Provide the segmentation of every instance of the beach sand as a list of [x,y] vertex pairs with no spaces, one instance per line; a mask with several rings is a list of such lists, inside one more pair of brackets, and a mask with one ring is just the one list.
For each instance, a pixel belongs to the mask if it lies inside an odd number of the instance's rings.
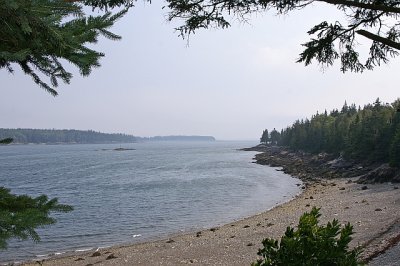
[[[354,227],[355,234],[351,246],[362,245],[366,246],[361,257],[366,258],[383,250],[400,235],[400,190],[397,189],[397,185],[388,183],[367,185],[367,188],[346,179],[333,179],[316,181],[308,185],[304,192],[292,200],[263,213],[219,227],[185,234],[172,236],[166,239],[127,246],[115,247],[99,250],[100,252],[76,253],[71,256],[41,261],[42,265],[184,265],[188,264],[205,265],[249,265],[258,258],[257,251],[261,246],[261,242],[265,237],[278,238],[283,234],[287,226],[296,226],[299,218],[304,211],[310,211],[313,206],[321,208],[321,225],[336,218],[343,224],[350,222]],[[36,261],[28,265],[38,265]]]

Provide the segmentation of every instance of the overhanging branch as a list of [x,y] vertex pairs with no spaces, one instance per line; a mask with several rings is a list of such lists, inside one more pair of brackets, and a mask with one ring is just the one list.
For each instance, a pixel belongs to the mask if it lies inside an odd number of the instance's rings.
[[389,39],[372,33],[365,30],[358,30],[355,32],[365,37],[374,41],[379,42],[393,48],[400,50],[400,43],[398,43]]
[[347,0],[318,0],[316,1],[324,2],[335,5],[341,5],[366,9],[370,10],[381,11],[389,13],[400,13],[400,7],[395,7],[399,5],[400,5],[400,2],[398,2],[397,1],[396,6],[392,6],[385,5],[381,5],[366,3]]

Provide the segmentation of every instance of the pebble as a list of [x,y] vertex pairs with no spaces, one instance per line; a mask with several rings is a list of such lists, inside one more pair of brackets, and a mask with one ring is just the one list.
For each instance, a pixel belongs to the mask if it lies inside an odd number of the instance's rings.
[[106,260],[114,259],[117,258],[112,252],[111,254],[107,256]]
[[91,256],[92,257],[96,257],[101,256],[101,253],[98,251],[94,252]]

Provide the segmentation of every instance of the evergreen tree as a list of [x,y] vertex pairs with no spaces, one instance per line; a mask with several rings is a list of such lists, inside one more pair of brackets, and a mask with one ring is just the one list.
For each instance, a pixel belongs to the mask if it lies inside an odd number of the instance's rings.
[[260,143],[268,144],[269,140],[269,133],[267,129],[265,129],[262,134],[261,138],[260,139]]
[[[64,68],[63,59],[78,68],[81,75],[86,76],[90,74],[93,68],[101,66],[99,60],[104,54],[88,47],[92,44],[96,44],[99,34],[111,40],[117,40],[121,38],[108,30],[120,18],[127,12],[126,8],[114,15],[109,12],[96,16],[86,15],[83,10],[84,5],[80,1],[50,0],[0,0],[0,68],[13,73],[13,64],[18,65],[26,75],[30,75],[37,84],[53,95],[57,95],[56,88],[60,80],[66,83],[70,82],[73,75]],[[51,85],[43,80],[43,76],[48,76]]]
[[[83,76],[89,75],[93,68],[100,66],[99,60],[104,54],[89,48],[88,44],[96,43],[99,34],[115,41],[121,37],[112,33],[108,29],[138,0],[0,0],[0,35],[2,39],[0,43],[0,68],[13,72],[12,64],[18,64],[24,73],[32,77],[33,81],[53,95],[57,95],[56,88],[60,80],[66,83],[70,82],[72,74],[65,69],[62,61],[65,60],[77,67]],[[337,8],[345,13],[348,20],[345,24],[338,21],[331,23],[324,21],[312,28],[308,33],[314,37],[303,45],[305,49],[297,62],[302,62],[308,65],[314,60],[324,66],[332,66],[335,60],[340,59],[342,71],[363,71],[388,62],[390,58],[398,55],[400,48],[400,32],[398,20],[400,12],[400,2],[393,0],[350,1],[324,0],[310,1],[306,0],[292,1],[275,0],[269,1],[223,1],[207,0],[203,1],[191,0],[165,0],[169,11],[167,19],[183,21],[183,25],[176,28],[183,37],[198,29],[213,27],[225,28],[230,26],[228,16],[243,19],[253,13],[275,9],[278,13],[285,13],[295,10],[305,8],[315,2],[327,3]],[[356,39],[361,36],[371,41],[368,58],[362,62],[356,49],[357,43]],[[106,11],[111,8],[124,6],[124,10],[114,15],[108,12],[99,16],[88,16],[83,11],[84,6],[101,9]],[[51,85],[43,80],[43,76],[48,76]]]
[[277,145],[280,140],[280,134],[275,128],[271,131],[270,136],[270,140],[272,145]]
[[14,195],[10,193],[10,190],[0,186],[0,249],[5,249],[7,246],[7,241],[11,238],[16,238],[24,240],[30,238],[35,241],[39,241],[40,238],[35,229],[41,227],[53,224],[57,221],[49,216],[51,212],[67,212],[72,210],[71,206],[59,204],[57,199],[48,200],[47,196],[43,195],[35,198],[25,195]]
[[397,131],[391,144],[390,151],[390,165],[396,167],[400,167],[400,126]]
[[[336,60],[341,60],[341,72],[349,71],[360,72],[388,62],[390,58],[398,55],[400,48],[400,30],[399,26],[400,2],[396,0],[368,0],[364,1],[320,0],[311,1],[307,0],[288,1],[284,0],[256,1],[206,0],[202,1],[194,0],[167,0],[167,5],[170,11],[168,20],[179,19],[185,22],[177,28],[183,37],[198,29],[215,27],[226,28],[230,26],[230,18],[245,20],[252,14],[270,10],[274,10],[279,14],[286,14],[292,11],[305,8],[316,3],[326,3],[343,12],[347,21],[340,22],[339,19],[332,23],[323,21],[309,30],[308,34],[312,36],[310,41],[303,44],[305,48],[297,62],[302,62],[308,65],[315,60],[324,67],[333,65]],[[368,58],[364,61],[361,60],[357,47],[359,38],[369,39],[370,43]],[[103,0],[93,1],[108,2]]]
[[[10,190],[0,186],[0,249],[4,249],[7,248],[7,241],[11,238],[16,238],[24,240],[30,238],[38,242],[40,238],[35,229],[41,227],[56,223],[55,219],[49,216],[51,212],[68,212],[73,210],[72,206],[59,204],[57,198],[48,200],[47,196],[43,195],[35,198],[25,195],[20,195],[18,196],[10,193]],[[12,138],[8,138],[0,140],[0,144],[8,144],[12,142]]]

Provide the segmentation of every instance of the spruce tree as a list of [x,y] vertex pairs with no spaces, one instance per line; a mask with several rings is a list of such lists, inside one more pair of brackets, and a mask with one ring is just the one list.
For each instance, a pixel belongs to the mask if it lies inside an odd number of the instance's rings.
[[271,131],[270,136],[270,140],[272,145],[277,145],[280,140],[280,134],[275,128]]
[[268,129],[265,129],[262,134],[261,138],[260,139],[260,143],[268,144],[269,138],[269,134]]
[[[126,13],[127,8],[115,14],[108,12],[98,16],[86,15],[83,10],[82,1],[48,0],[0,0],[0,68],[13,73],[13,65],[18,65],[24,73],[32,77],[34,82],[54,96],[58,94],[55,89],[60,81],[70,83],[72,75],[64,66],[66,61],[78,68],[81,75],[88,76],[94,68],[100,66],[99,60],[104,54],[87,46],[96,43],[100,35],[112,40],[119,40],[121,37],[109,31],[113,24]],[[47,77],[50,82],[44,81],[42,77]]]
[[[45,194],[35,198],[26,195],[17,195],[11,194],[9,189],[0,186],[0,249],[3,249],[7,248],[7,241],[12,238],[17,238],[23,240],[30,238],[35,241],[39,241],[40,237],[34,229],[53,224],[57,221],[48,215],[52,212],[68,212],[73,210],[73,207],[68,205],[59,204],[57,198],[49,200]],[[12,138],[8,138],[4,139],[0,139],[0,145],[10,144],[13,140]]]
[[400,167],[400,127],[399,127],[395,135],[391,144],[390,151],[390,165],[396,167]]
[[56,198],[50,200],[44,195],[35,198],[25,195],[15,195],[10,193],[10,190],[0,186],[0,249],[4,249],[7,248],[7,241],[11,238],[17,238],[23,240],[30,238],[35,241],[39,241],[40,237],[34,229],[53,224],[57,221],[48,215],[52,212],[67,212],[72,210],[72,207],[67,205],[59,204]]
[[[297,61],[308,65],[314,60],[324,67],[332,66],[337,59],[341,64],[341,71],[348,71],[361,72],[365,70],[371,70],[375,67],[388,62],[390,58],[398,56],[400,49],[400,31],[399,24],[400,2],[396,0],[366,0],[362,1],[324,0],[298,0],[294,1],[280,0],[257,1],[205,0],[201,1],[195,0],[166,0],[169,10],[169,20],[178,19],[185,23],[177,28],[183,36],[190,34],[199,29],[216,27],[221,28],[231,27],[230,21],[235,19],[246,21],[250,18],[252,14],[269,11],[274,11],[279,14],[285,14],[306,8],[317,3],[322,3],[341,11],[344,16],[331,22],[324,20],[307,31],[311,39],[303,44],[304,50]],[[369,51],[366,55],[366,60],[362,59],[358,48],[359,40],[368,40]]]

